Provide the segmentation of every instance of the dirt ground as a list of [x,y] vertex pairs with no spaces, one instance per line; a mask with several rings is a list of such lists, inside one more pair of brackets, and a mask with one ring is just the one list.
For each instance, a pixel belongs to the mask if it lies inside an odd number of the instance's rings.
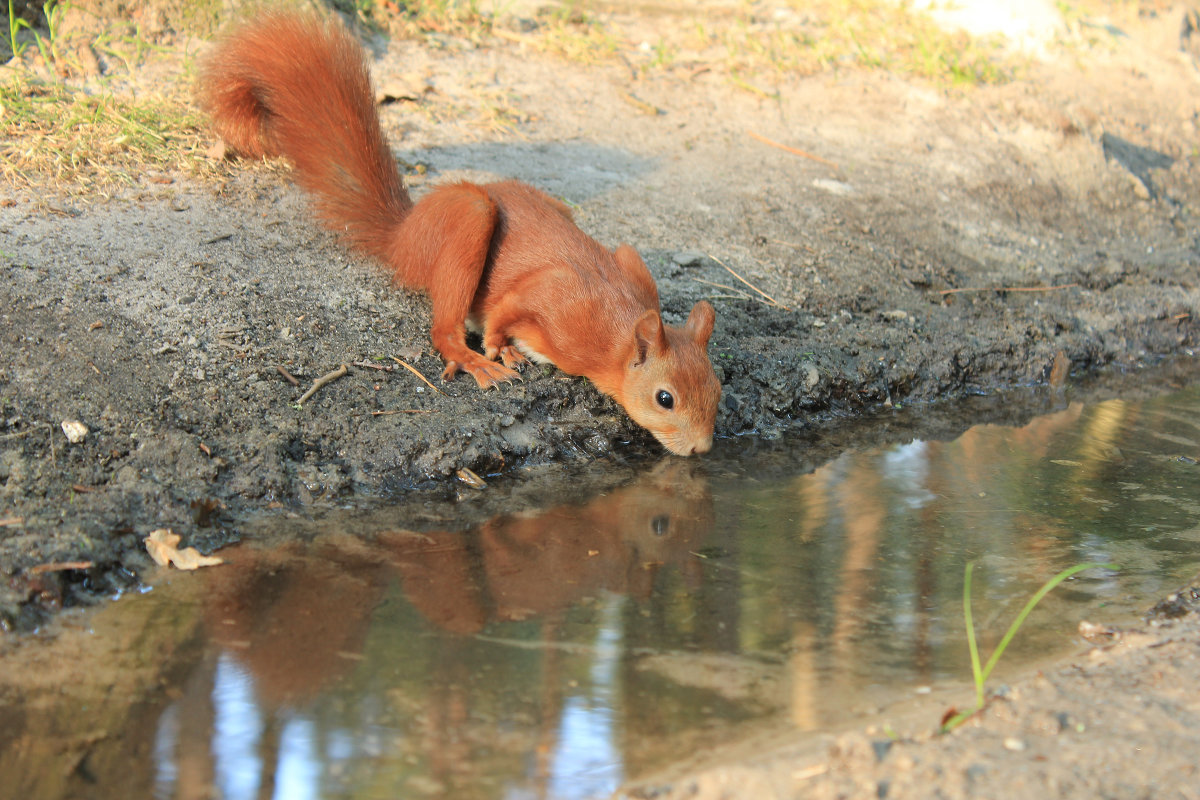
[[[372,39],[376,85],[407,99],[380,106],[397,157],[413,166],[412,190],[453,178],[517,177],[569,201],[582,228],[609,247],[627,241],[642,253],[658,281],[666,321],[678,323],[702,297],[718,308],[710,354],[724,388],[716,434],[776,438],[880,405],[944,401],[1001,386],[1058,383],[1106,368],[1129,372],[1168,358],[1191,358],[1199,330],[1200,74],[1182,8],[1157,7],[1095,46],[1062,48],[1029,61],[1016,81],[953,90],[886,72],[846,70],[772,78],[767,91],[748,91],[722,71],[689,61],[648,72],[619,59],[592,65],[540,54],[512,35],[485,43]],[[231,163],[215,181],[149,173],[136,188],[108,200],[66,197],[0,183],[0,628],[29,630],[55,609],[128,587],[148,562],[140,541],[150,529],[169,526],[205,551],[238,536],[238,521],[273,508],[298,509],[379,497],[455,500],[457,470],[518,476],[523,467],[605,459],[625,464],[660,458],[659,446],[586,382],[542,367],[518,384],[483,394],[466,380],[440,385],[425,298],[388,286],[375,266],[343,251],[334,236],[316,228],[284,170]],[[863,735],[837,741],[826,771],[797,778],[793,761],[754,762],[630,796],[743,797],[748,774],[784,796],[1013,796],[1018,789],[1138,798],[1145,770],[1131,783],[1106,772],[1108,745],[1155,733],[1151,746],[1195,755],[1195,700],[1149,685],[1194,686],[1198,636],[1192,620],[1139,635],[1166,639],[1042,676],[986,713],[984,727],[919,745],[903,739],[883,759]],[[1123,740],[1020,732],[1054,722],[1054,698],[1118,691],[1143,699],[1108,716],[1128,734]],[[614,7],[629,31],[683,24],[679,7]],[[296,406],[310,383],[343,363],[350,372]],[[36,565],[93,561],[89,571],[30,573]],[[82,442],[70,443],[61,424],[72,419],[88,427]],[[438,387],[430,389],[393,359],[407,360]],[[1088,754],[1054,767],[1068,743]],[[1175,708],[1160,724],[1146,709]],[[1025,745],[1008,748],[1006,724]]]

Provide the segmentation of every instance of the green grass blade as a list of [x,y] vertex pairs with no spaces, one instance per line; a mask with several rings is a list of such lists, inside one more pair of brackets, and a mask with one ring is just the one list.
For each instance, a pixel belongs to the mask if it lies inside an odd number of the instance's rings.
[[1117,565],[1094,562],[1088,562],[1064,569],[1046,582],[1030,599],[1015,619],[983,668],[982,676],[976,675],[979,702],[982,706],[982,682],[985,682],[1007,647],[1032,610],[1044,596],[1064,580],[1082,571],[1095,568],[1103,568],[1111,570],[1119,570]]
[[981,671],[979,654],[974,629],[971,602],[971,594],[972,578],[974,563],[968,562],[965,568],[963,594],[963,603],[966,632],[974,682],[976,687],[977,705],[982,708],[983,702],[984,682],[985,678]]

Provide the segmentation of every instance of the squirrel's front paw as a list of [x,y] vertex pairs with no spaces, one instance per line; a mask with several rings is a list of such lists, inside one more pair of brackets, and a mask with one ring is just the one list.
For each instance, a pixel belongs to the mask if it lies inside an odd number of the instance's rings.
[[520,370],[528,361],[526,357],[513,345],[506,345],[499,348],[495,354],[489,354],[492,359],[498,357],[504,366],[516,370]]

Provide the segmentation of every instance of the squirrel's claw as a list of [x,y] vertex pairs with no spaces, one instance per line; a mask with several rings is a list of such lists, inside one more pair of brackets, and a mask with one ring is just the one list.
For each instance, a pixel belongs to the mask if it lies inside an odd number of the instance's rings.
[[499,349],[498,355],[503,364],[510,369],[518,370],[524,367],[528,362],[527,358],[515,347],[511,345],[507,345]]
[[[506,366],[480,358],[467,363],[454,363],[455,371],[466,372],[474,378],[481,389],[486,389],[496,387],[502,382],[510,383],[520,378],[519,374]],[[447,372],[451,369],[448,363]]]
[[520,370],[524,365],[528,363],[528,359],[514,346],[510,344],[497,347],[493,346],[485,347],[485,356],[492,361],[498,361],[502,362],[504,366],[512,370]]

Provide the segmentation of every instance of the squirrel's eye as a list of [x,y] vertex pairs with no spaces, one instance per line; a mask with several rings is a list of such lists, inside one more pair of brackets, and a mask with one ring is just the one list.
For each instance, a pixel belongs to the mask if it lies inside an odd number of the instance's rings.
[[667,410],[673,409],[674,399],[670,393],[664,390],[661,390],[656,393],[655,399],[659,406]]

